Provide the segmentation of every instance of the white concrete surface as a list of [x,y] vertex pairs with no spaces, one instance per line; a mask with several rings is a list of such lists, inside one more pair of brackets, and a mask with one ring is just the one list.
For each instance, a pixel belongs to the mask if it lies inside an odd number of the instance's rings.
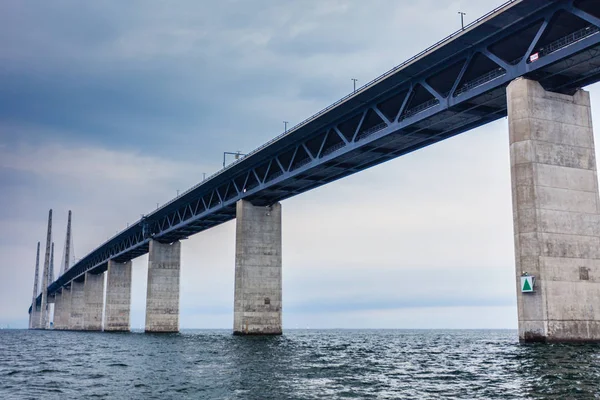
[[179,332],[180,281],[181,243],[178,241],[171,244],[164,244],[151,240],[149,250],[148,279],[147,290],[146,309],[145,332]]
[[71,289],[63,286],[62,291],[62,300],[60,316],[60,330],[66,330],[70,329],[70,325],[71,321],[70,319],[71,315]]
[[85,299],[84,292],[84,282],[79,282],[73,281],[71,285],[71,307],[69,319],[69,323],[68,330],[83,330],[84,326]]
[[58,330],[62,329],[61,325],[62,323],[62,293],[56,293],[55,295],[54,308],[53,313],[54,311],[53,322],[53,327]]
[[[519,331],[520,341],[600,341],[600,206],[589,93],[580,89],[574,96],[546,92],[538,82],[518,78],[508,86],[507,93],[513,202]],[[520,293],[520,276],[524,271],[536,277],[535,293]]]
[[84,299],[83,326],[83,330],[92,331],[102,331],[102,321],[104,301],[104,273],[95,275],[88,272],[85,274],[84,287]]
[[277,334],[282,334],[282,223],[281,204],[277,203],[269,207],[261,207],[253,206],[250,202],[242,200],[237,202],[236,227],[236,251],[235,274],[234,313],[234,334],[244,335]]
[[111,260],[108,264],[107,279],[104,331],[130,331],[131,297],[132,271],[132,262],[118,263]]

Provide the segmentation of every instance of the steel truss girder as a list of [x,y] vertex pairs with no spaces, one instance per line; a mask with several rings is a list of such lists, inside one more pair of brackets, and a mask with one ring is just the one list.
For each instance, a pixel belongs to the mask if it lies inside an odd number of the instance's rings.
[[[172,202],[169,213],[154,212],[86,256],[49,287],[48,294],[52,294],[86,272],[101,269],[112,259],[125,260],[146,252],[150,240],[172,241],[211,227],[235,217],[235,204],[239,199],[261,200],[261,194],[276,192],[288,186],[278,200],[306,191],[306,187],[294,188],[293,184],[303,176],[312,178],[303,180],[312,188],[428,145],[437,141],[502,117],[505,113],[505,108],[488,107],[487,115],[476,109],[497,100],[498,95],[487,96],[503,88],[516,78],[533,73],[568,57],[600,45],[600,33],[593,34],[530,63],[528,59],[549,27],[553,16],[560,11],[568,11],[600,29],[599,19],[575,7],[571,1],[555,1],[540,14],[528,17],[533,21],[544,20],[523,57],[515,64],[507,63],[488,49],[511,34],[509,27],[454,56],[445,62],[423,71],[421,75],[408,78],[389,91],[387,97],[378,97],[364,103],[363,107],[315,130],[315,135],[306,138],[249,168],[242,174],[235,175],[217,185],[212,184],[211,179],[202,183],[198,195],[188,193]],[[480,54],[497,65],[499,70],[486,81],[482,81],[467,90],[459,92],[465,74],[476,54]],[[464,60],[448,94],[440,94],[427,82],[429,78],[442,72],[446,66]],[[378,105],[397,94],[406,92],[393,119],[388,118]],[[430,104],[412,106],[409,102],[420,84],[433,98]],[[340,124],[359,117],[359,121],[349,140],[340,129]],[[326,178],[311,177],[311,171],[329,168],[333,171],[339,165],[345,166],[342,170]],[[384,147],[381,143],[388,137],[391,141],[400,139],[407,145],[397,149]],[[366,119],[371,110],[382,122],[366,128]],[[373,153],[373,160],[360,160],[359,154]],[[292,152],[290,160],[284,165],[280,156]],[[308,141],[317,141],[318,145],[311,149]],[[435,120],[448,113],[452,115]],[[327,146],[331,139],[335,144]],[[179,201],[183,204],[174,208]],[[478,103],[470,103],[477,98]],[[458,121],[450,124],[453,118]],[[261,168],[265,171],[259,174]]]

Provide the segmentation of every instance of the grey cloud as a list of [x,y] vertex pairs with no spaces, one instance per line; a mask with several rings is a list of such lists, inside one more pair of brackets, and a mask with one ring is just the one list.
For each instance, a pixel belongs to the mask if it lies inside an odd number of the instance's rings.
[[[365,2],[330,0],[282,3],[270,0],[254,2],[227,1],[219,2],[181,2],[176,5],[160,2],[103,2],[83,3],[66,1],[36,4],[8,1],[1,4],[0,44],[3,48],[0,83],[6,90],[0,96],[0,118],[56,127],[72,131],[72,136],[107,144],[118,140],[125,146],[142,148],[155,153],[166,148],[190,159],[195,154],[181,149],[193,145],[203,155],[224,147],[213,144],[222,137],[247,151],[280,132],[282,118],[296,123],[347,93],[351,86],[350,77],[357,77],[362,84],[420,50],[445,33],[438,33],[436,23],[441,14],[439,2],[395,2],[385,1]],[[428,15],[427,19],[419,22],[421,40],[401,36],[416,29],[414,15]],[[498,2],[491,1],[476,6],[483,10]],[[234,133],[243,130],[244,136]]]

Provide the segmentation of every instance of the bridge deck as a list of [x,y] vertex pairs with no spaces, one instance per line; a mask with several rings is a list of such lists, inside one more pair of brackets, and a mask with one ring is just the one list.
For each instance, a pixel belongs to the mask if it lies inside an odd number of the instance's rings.
[[51,295],[89,271],[104,272],[108,260],[127,261],[148,252],[148,243],[152,239],[164,242],[176,241],[235,218],[235,203],[243,198],[257,205],[270,204],[288,198],[506,116],[506,87],[510,81],[522,76],[537,80],[548,90],[568,93],[600,79],[600,3],[596,0],[514,0],[507,3],[371,82],[230,165],[116,235],[87,255],[48,288]]

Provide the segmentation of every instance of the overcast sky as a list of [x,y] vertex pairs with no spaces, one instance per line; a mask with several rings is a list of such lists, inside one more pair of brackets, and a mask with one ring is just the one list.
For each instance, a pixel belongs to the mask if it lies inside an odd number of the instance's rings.
[[[118,230],[199,181],[220,168],[223,151],[251,150],[283,131],[283,120],[297,123],[351,91],[353,78],[364,84],[460,27],[459,9],[467,13],[467,22],[501,4],[503,0],[305,0],[292,2],[275,0],[163,1],[38,1],[2,0],[0,12],[0,326],[26,327],[31,299],[37,240],[44,242],[48,208],[53,208],[57,264],[62,256],[68,210],[73,210],[75,256],[82,257]],[[516,328],[513,237],[507,123],[504,119],[283,202],[284,328]],[[231,328],[233,323],[234,221],[185,240],[182,249],[181,328]],[[134,260],[132,327],[144,325],[147,256]],[[600,105],[600,91],[591,86],[592,102]]]

